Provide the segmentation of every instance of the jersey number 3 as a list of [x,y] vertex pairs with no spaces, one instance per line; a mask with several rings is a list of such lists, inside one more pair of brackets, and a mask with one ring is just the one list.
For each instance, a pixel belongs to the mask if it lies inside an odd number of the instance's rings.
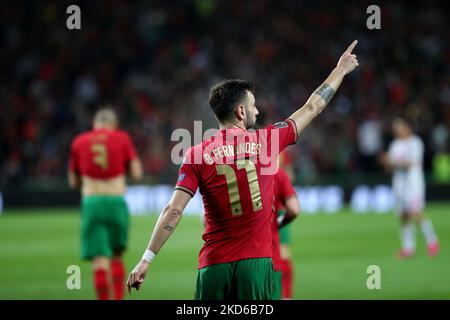
[[[234,170],[230,165],[223,164],[216,166],[217,174],[225,175],[228,187],[228,191],[230,199],[231,210],[233,215],[237,215],[242,214],[242,210],[236,174]],[[262,203],[261,196],[256,168],[253,162],[247,159],[241,159],[236,161],[236,165],[238,170],[245,169],[247,176],[252,202],[253,207],[253,211],[259,211],[262,207]]]
[[96,143],[91,146],[92,153],[94,154],[93,162],[101,168],[101,169],[106,170],[108,167],[108,155],[106,146],[103,144]]

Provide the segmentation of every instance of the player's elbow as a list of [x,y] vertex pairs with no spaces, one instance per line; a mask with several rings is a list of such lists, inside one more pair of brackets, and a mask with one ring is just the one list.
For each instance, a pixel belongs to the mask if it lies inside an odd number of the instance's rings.
[[288,215],[290,216],[294,219],[300,215],[301,208],[300,203],[297,198],[292,198],[286,206],[286,210]]
[[164,209],[164,215],[171,219],[177,220],[181,219],[183,212],[183,210],[182,210],[173,204],[171,203],[169,203]]

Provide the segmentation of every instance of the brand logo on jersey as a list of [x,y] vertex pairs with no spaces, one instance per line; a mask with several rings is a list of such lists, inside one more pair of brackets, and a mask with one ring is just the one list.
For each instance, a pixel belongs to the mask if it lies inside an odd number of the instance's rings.
[[289,126],[288,125],[285,121],[281,121],[276,123],[273,125],[277,128],[281,128]]
[[178,181],[183,181],[185,177],[185,173],[181,173],[178,178]]

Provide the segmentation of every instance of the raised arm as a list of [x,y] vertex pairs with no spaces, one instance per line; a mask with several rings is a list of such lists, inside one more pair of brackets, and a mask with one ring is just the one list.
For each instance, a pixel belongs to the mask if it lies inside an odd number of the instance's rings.
[[299,133],[308,126],[311,121],[319,114],[320,114],[330,101],[339,87],[344,77],[359,65],[356,55],[352,54],[352,51],[358,42],[355,40],[342,55],[338,61],[337,65],[328,77],[323,83],[310,97],[304,105],[289,117],[291,119],[295,122]]
[[181,218],[184,210],[186,206],[192,197],[190,194],[180,190],[176,190],[167,206],[163,210],[155,226],[145,253],[143,257],[130,274],[127,281],[128,292],[130,293],[133,286],[137,290],[139,290],[140,286],[144,281],[147,270],[152,259],[159,251],[172,234]]

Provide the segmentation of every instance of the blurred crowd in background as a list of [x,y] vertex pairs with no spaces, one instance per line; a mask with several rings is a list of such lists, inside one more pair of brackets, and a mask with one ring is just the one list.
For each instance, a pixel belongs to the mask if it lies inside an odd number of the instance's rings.
[[0,2],[0,184],[13,185],[29,178],[65,176],[70,142],[75,135],[91,127],[92,116],[96,109],[105,104],[114,105],[120,114],[121,126],[130,132],[144,165],[145,172],[152,182],[174,183],[178,167],[170,162],[172,131],[178,128],[193,130],[193,120],[203,120],[203,130],[218,127],[208,106],[208,92],[211,85],[225,78],[242,78],[254,81],[257,107],[262,111],[259,126],[285,118],[302,105],[333,68],[343,50],[356,38],[360,41],[355,51],[360,62],[359,70],[347,79],[331,104],[302,135],[299,143],[290,150],[298,178],[308,182],[325,175],[340,175],[347,177],[360,172],[376,175],[383,171],[377,160],[378,153],[386,149],[391,138],[390,123],[395,116],[407,116],[426,144],[426,171],[432,170],[434,155],[449,152],[450,104],[450,47],[449,6],[446,2],[394,3],[381,5],[381,30],[369,30],[366,25],[368,1],[349,2],[319,1],[232,1],[220,0],[169,1],[81,1],[81,30],[67,30],[66,25],[68,1],[30,1]]

